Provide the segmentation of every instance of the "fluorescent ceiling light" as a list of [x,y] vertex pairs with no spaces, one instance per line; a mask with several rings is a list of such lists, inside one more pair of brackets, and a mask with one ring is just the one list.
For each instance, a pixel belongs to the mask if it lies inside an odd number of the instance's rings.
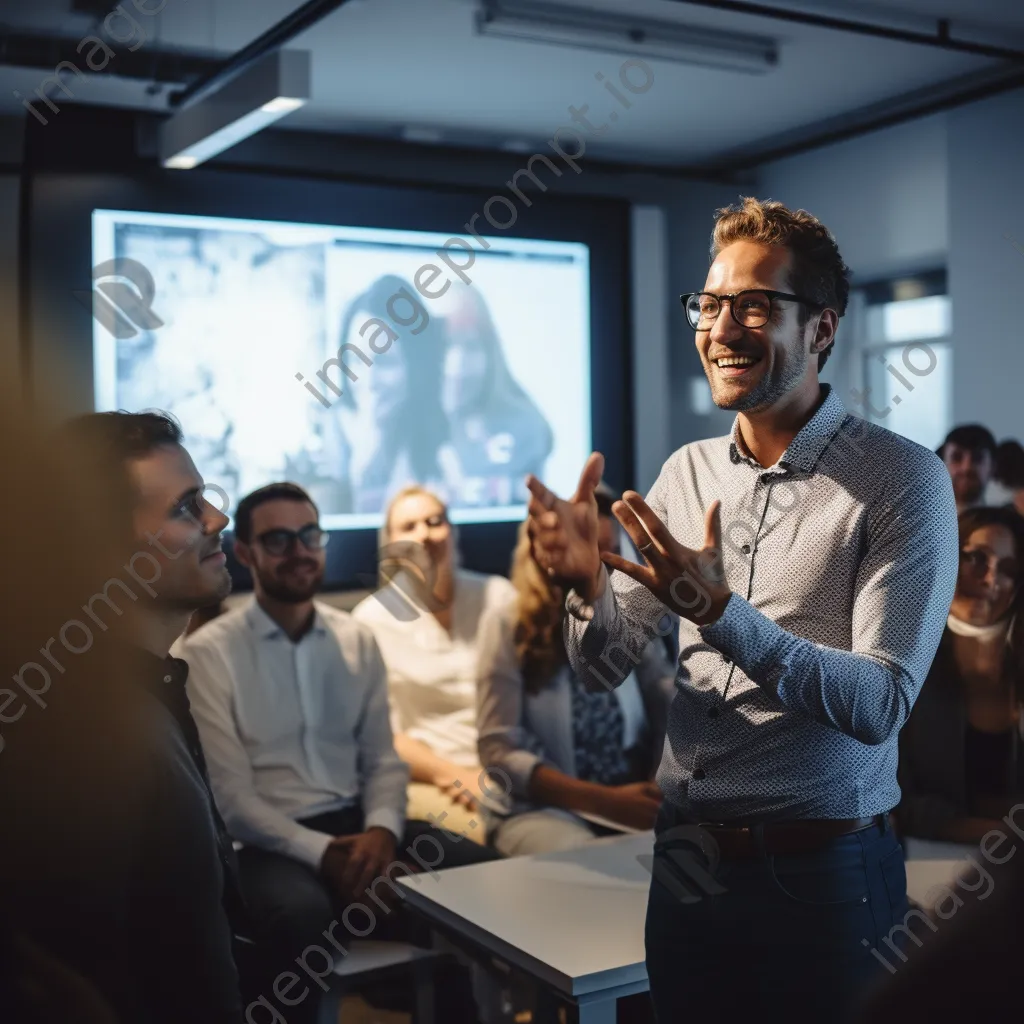
[[217,90],[170,117],[159,128],[159,159],[164,168],[190,169],[226,150],[304,105],[310,97],[310,54],[305,51],[279,51],[266,55]]
[[476,12],[476,31],[480,35],[622,54],[757,74],[766,73],[778,65],[777,41],[766,37],[716,30],[665,20],[658,20],[590,9],[519,0],[483,0]]

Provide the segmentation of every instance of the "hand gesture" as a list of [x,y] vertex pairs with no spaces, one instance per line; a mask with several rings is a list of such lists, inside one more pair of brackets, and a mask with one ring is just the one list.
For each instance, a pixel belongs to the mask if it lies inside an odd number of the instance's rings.
[[720,501],[713,501],[706,514],[704,546],[699,550],[689,549],[675,540],[666,527],[636,491],[627,491],[613,507],[614,513],[648,564],[643,567],[607,551],[600,557],[609,568],[619,570],[645,586],[664,604],[677,614],[699,625],[709,624],[721,616],[732,593],[726,584],[721,555]]
[[604,468],[604,456],[595,452],[590,455],[583,469],[575,494],[567,501],[559,498],[531,474],[526,481],[530,494],[528,528],[533,547],[533,555],[539,566],[560,584],[575,588],[586,598],[594,598],[601,568],[601,559],[598,547],[598,509],[594,494]]

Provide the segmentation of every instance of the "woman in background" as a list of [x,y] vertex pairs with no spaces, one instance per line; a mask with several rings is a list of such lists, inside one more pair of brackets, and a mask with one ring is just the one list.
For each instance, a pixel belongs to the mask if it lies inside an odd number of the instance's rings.
[[380,540],[382,589],[356,606],[353,615],[372,630],[387,668],[395,749],[410,766],[408,817],[427,821],[429,813],[443,820],[443,827],[484,844],[486,839],[485,790],[494,789],[500,799],[508,788],[498,779],[482,779],[477,749],[476,698],[479,622],[487,610],[504,605],[514,590],[505,577],[481,575],[458,567],[457,537],[443,502],[428,489],[415,485],[401,490],[390,502]]
[[439,487],[445,479],[438,457],[447,438],[448,428],[441,402],[442,375],[445,337],[442,327],[433,321],[410,284],[397,275],[384,275],[349,304],[340,324],[339,345],[351,345],[369,361],[369,365],[354,351],[347,349],[343,361],[358,378],[352,383],[336,369],[334,379],[340,379],[339,415],[326,417],[331,426],[328,438],[328,456],[350,485],[351,507],[343,511],[379,513],[396,490],[413,480]]
[[[529,854],[574,848],[608,832],[601,821],[640,830],[652,828],[662,797],[653,779],[661,758],[668,710],[674,690],[675,672],[659,639],[649,644],[636,668],[616,689],[609,666],[594,666],[594,678],[583,680],[572,671],[563,646],[564,594],[534,562],[525,522],[521,527],[511,569],[515,598],[489,614],[481,626],[481,657],[478,680],[480,762],[504,772],[511,781],[513,801],[508,815],[494,827],[494,844],[505,855]],[[610,510],[614,498],[605,491],[598,493],[600,550],[618,551],[618,525]]]
[[553,448],[552,430],[542,412],[510,372],[499,336],[486,303],[476,288],[463,288],[458,305],[445,320],[447,338],[443,384],[443,404],[450,428],[450,442],[457,468],[457,480],[453,486],[460,506],[510,505],[527,499],[523,479],[529,472],[542,477],[545,463]]
[[1024,698],[1024,621],[1020,615],[1024,585],[1024,520],[1010,507],[975,507],[959,516],[960,570],[947,624],[933,665],[900,738],[899,780],[903,796],[895,816],[903,836],[975,844],[1024,796],[1024,758],[1020,757],[1024,723],[1020,709]]

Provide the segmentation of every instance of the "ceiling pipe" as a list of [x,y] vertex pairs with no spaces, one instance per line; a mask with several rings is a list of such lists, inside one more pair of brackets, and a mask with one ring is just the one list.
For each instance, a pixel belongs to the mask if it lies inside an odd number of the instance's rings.
[[860,110],[851,111],[810,128],[806,134],[792,133],[778,144],[752,145],[744,151],[734,151],[696,165],[687,165],[685,170],[719,177],[751,170],[764,164],[807,152],[860,136],[980,101],[1007,92],[1024,88],[1024,70],[1014,69],[1008,74],[1004,68],[1002,74],[972,75],[900,97],[896,97]]
[[270,52],[277,50],[345,4],[349,0],[309,0],[240,50],[212,73],[193,82],[184,89],[169,95],[168,102],[172,108],[177,109],[221,88]]
[[1024,51],[951,38],[949,19],[938,19],[935,34],[908,30],[829,15],[779,8],[746,0],[671,0],[675,2],[729,12],[769,18],[844,32],[858,34],[979,56],[1024,63]]

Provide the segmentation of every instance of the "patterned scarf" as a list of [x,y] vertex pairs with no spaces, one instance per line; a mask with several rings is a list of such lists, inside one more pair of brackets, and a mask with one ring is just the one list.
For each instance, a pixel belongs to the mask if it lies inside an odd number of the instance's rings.
[[588,692],[574,674],[572,680],[572,714],[575,754],[576,776],[581,780],[606,785],[622,784],[628,781],[631,773],[631,766],[623,746],[624,718],[618,697],[611,691]]

